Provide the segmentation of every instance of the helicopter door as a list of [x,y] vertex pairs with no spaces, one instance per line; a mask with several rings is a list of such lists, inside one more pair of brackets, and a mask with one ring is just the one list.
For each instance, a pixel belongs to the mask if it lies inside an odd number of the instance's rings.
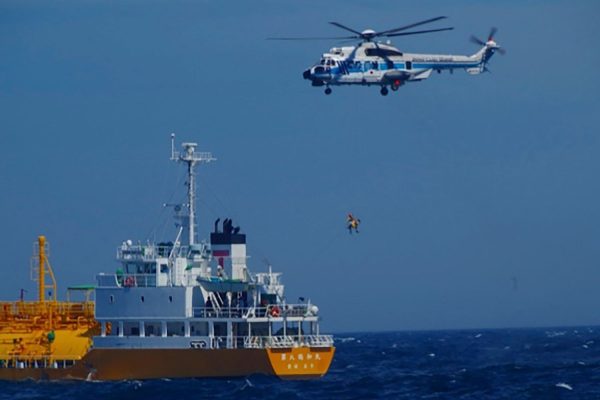
[[366,61],[364,71],[364,78],[366,82],[375,83],[380,82],[382,77],[383,73],[379,66],[378,62],[374,61]]

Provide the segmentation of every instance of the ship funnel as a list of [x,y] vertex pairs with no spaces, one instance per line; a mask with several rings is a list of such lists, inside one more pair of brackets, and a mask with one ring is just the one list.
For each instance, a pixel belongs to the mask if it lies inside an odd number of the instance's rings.
[[232,220],[228,218],[224,219],[222,225],[222,230],[219,229],[220,218],[215,221],[214,232],[211,233],[210,237],[212,253],[213,257],[217,260],[219,271],[224,271],[231,267],[231,278],[235,280],[248,281],[246,261],[246,235],[240,232],[240,227],[234,225]]

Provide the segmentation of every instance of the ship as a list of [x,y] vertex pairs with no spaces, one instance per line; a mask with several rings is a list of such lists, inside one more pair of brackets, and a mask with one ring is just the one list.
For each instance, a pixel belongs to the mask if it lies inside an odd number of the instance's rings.
[[[284,379],[309,379],[322,377],[327,373],[335,353],[333,335],[321,334],[319,307],[303,297],[292,303],[287,301],[280,272],[273,272],[271,265],[266,272],[252,273],[247,265],[246,234],[228,218],[216,220],[207,240],[198,241],[196,229],[196,170],[199,165],[215,161],[211,153],[197,151],[198,143],[181,143],[182,151],[176,151],[175,136],[171,134],[171,160],[186,166],[187,203],[172,205],[177,229],[170,241],[141,243],[125,239],[115,250],[118,266],[114,272],[102,272],[97,275],[95,284],[68,287],[66,301],[56,300],[56,282],[49,262],[47,238],[40,236],[34,248],[32,275],[38,282],[38,301],[25,301],[22,293],[19,301],[0,303],[0,380],[93,380],[97,381],[190,378],[246,377],[253,375],[269,375]],[[78,293],[85,298],[72,302],[71,296]]]

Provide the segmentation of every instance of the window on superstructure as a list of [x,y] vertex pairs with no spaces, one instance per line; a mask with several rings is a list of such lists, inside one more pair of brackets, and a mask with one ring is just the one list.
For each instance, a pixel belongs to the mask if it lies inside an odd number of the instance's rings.
[[144,323],[145,329],[145,335],[148,336],[161,336],[162,334],[162,326],[161,322],[153,321],[147,322],[149,321],[145,321]]
[[190,325],[190,331],[193,337],[194,336],[208,336],[208,322],[191,322]]
[[182,322],[167,322],[167,336],[183,336],[184,334],[184,323]]
[[151,274],[155,274],[156,272],[156,263],[152,262],[147,264],[146,267],[147,268],[146,273]]
[[139,336],[140,332],[139,326],[139,322],[135,321],[125,321],[123,324],[123,331],[125,336]]
[[227,336],[227,324],[224,322],[215,322],[213,326],[214,326],[214,335],[218,337],[222,337]]

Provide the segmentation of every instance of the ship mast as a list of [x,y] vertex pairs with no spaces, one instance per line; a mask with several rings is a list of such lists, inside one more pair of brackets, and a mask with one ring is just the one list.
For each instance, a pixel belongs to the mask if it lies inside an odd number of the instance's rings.
[[171,145],[172,149],[171,158],[172,161],[183,162],[187,164],[187,171],[188,177],[187,181],[188,191],[188,227],[189,245],[193,245],[195,242],[195,227],[196,223],[195,198],[196,196],[195,191],[196,187],[195,182],[195,166],[200,163],[207,163],[215,160],[210,152],[196,152],[197,143],[186,142],[181,144],[185,151],[181,152],[175,152],[175,134],[171,133]]
[[[45,289],[52,289],[51,294],[52,300],[56,302],[56,296],[57,286],[53,271],[48,260],[48,243],[46,240],[45,236],[39,236],[37,241],[34,245],[34,254],[31,261],[31,271],[32,279],[38,282],[38,302],[46,302],[45,293]],[[51,284],[46,283],[46,277],[47,273],[51,279]]]

